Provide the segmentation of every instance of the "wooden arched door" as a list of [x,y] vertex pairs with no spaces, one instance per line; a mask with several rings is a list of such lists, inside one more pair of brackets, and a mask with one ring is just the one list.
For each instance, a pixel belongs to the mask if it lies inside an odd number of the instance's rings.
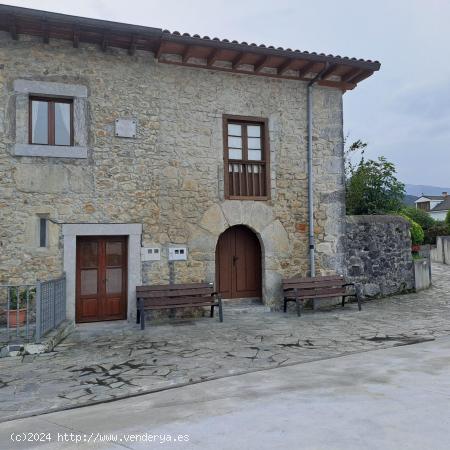
[[250,298],[261,297],[261,284],[262,280],[261,271],[261,250],[259,241],[255,233],[245,226],[238,225],[230,228],[223,233],[219,238],[216,249],[216,285],[223,298]]

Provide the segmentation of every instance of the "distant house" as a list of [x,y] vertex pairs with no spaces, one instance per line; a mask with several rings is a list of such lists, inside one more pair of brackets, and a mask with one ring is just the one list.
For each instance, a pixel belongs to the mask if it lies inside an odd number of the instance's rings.
[[429,213],[431,217],[437,220],[444,220],[448,211],[450,210],[450,197],[447,192],[442,192],[442,195],[428,195],[422,194],[422,196],[415,201],[416,209],[421,209]]

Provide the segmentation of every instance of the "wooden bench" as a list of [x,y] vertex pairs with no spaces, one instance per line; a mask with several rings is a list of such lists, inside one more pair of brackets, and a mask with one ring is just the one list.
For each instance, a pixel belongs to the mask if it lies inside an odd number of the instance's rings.
[[[361,311],[361,301],[354,283],[347,283],[343,276],[336,275],[332,276],[302,277],[298,276],[288,279],[283,279],[284,307],[284,312],[287,312],[287,303],[291,301],[296,301],[297,313],[300,317],[304,302],[309,299],[318,300],[327,299],[335,297],[342,297],[342,306],[343,308],[346,297],[356,297],[359,311]],[[353,286],[353,293],[349,293],[347,289],[349,286]]]
[[214,308],[219,307],[219,316],[220,322],[223,322],[222,300],[219,294],[215,292],[212,284],[204,283],[195,283],[191,284],[156,285],[150,286],[136,286],[137,308],[137,323],[141,325],[142,331],[145,327],[145,311],[167,309],[193,307],[204,307],[206,306],[211,308],[210,317],[214,317]]

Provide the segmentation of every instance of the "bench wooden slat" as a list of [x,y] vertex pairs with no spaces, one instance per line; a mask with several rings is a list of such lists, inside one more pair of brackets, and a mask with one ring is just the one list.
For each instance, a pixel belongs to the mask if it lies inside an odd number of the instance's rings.
[[164,309],[192,307],[201,307],[206,306],[204,307],[209,307],[213,305],[213,303],[207,302],[209,303],[189,304],[185,303],[185,304],[175,306],[159,305],[152,306],[151,308],[147,308],[147,309],[152,310],[159,310]]
[[165,291],[149,291],[137,292],[137,298],[171,298],[191,296],[207,296],[207,295],[211,296],[214,292],[213,288],[209,287],[210,288],[196,289],[185,289]]
[[[284,295],[284,313],[287,309],[287,302],[292,301],[296,301],[297,305],[297,314],[300,315],[304,300],[310,299],[319,300],[337,297],[342,297],[342,306],[344,306],[345,298],[351,296],[347,291],[347,284],[345,278],[341,275],[331,275],[329,276],[307,277],[301,277],[297,276],[282,280]],[[361,310],[361,302],[357,291],[354,292],[358,302],[358,309]]]
[[298,288],[299,289],[314,289],[324,287],[340,287],[346,284],[345,280],[340,279],[338,280],[331,280],[318,282],[314,283],[310,282],[293,282],[283,283],[283,288],[285,290]]
[[136,294],[138,306],[137,322],[141,324],[141,329],[145,329],[145,311],[154,310],[194,307],[211,307],[210,316],[214,317],[214,307],[219,307],[219,316],[220,322],[223,322],[222,300],[219,294],[214,291],[214,287],[212,283],[191,283],[187,284],[164,285],[142,286],[136,287]]
[[345,278],[341,275],[335,275],[331,276],[319,276],[311,278],[312,277],[293,277],[281,280],[283,284],[310,284],[312,285],[324,283],[331,283],[329,284],[338,283],[345,283]]
[[213,289],[213,285],[209,283],[192,283],[188,284],[184,284],[162,285],[152,285],[136,286],[136,293],[142,292],[155,291],[174,291],[182,289],[203,289],[208,288]]
[[304,281],[313,283],[317,283],[321,281],[334,280],[341,280],[345,278],[341,275],[326,275],[315,277],[303,277],[300,275],[296,275],[290,278],[285,278],[282,283],[287,283],[300,281]]
[[144,308],[150,308],[155,305],[159,305],[162,306],[167,305],[168,309],[173,304],[175,308],[178,305],[182,305],[187,303],[192,304],[203,303],[207,303],[214,304],[216,300],[212,297],[208,297],[202,296],[204,297],[179,297],[167,299],[168,298],[144,298]]
[[[323,288],[311,290],[298,290],[298,298],[302,299],[309,298],[307,299],[314,298],[321,298],[326,297],[341,296],[346,293],[345,287],[339,287],[335,288]],[[290,292],[287,296],[289,298],[295,298],[294,292]]]

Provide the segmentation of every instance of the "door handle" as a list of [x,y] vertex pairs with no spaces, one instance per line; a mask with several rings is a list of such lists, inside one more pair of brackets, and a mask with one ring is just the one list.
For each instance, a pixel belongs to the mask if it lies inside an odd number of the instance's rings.
[[233,256],[233,265],[236,265],[236,263],[239,258],[237,256]]

